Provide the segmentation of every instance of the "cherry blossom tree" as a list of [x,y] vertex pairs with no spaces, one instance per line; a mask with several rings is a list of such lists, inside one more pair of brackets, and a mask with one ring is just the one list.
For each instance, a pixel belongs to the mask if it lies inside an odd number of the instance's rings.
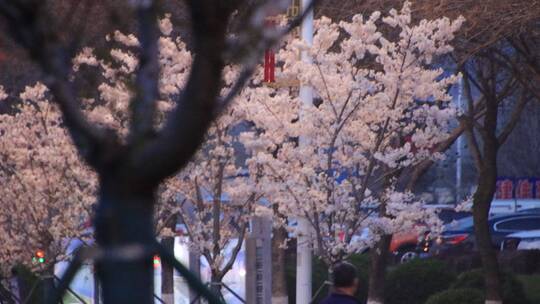
[[[164,183],[158,192],[159,202],[156,207],[156,232],[163,237],[172,237],[178,217],[188,235],[188,243],[193,251],[203,256],[210,266],[213,285],[218,292],[223,278],[232,267],[241,248],[249,226],[249,222],[257,207],[257,203],[261,196],[257,190],[257,172],[249,172],[238,159],[240,143],[237,135],[240,131],[235,130],[245,121],[244,113],[236,109],[242,106],[243,98],[239,98],[238,104],[226,109],[218,119],[211,124],[201,148],[181,172]],[[85,101],[89,104],[89,118],[97,123],[118,129],[126,137],[128,133],[129,121],[126,116],[130,98],[129,83],[133,81],[134,72],[138,64],[137,59],[129,49],[140,44],[136,37],[117,31],[108,36],[108,40],[119,47],[111,50],[107,60],[98,58],[91,49],[84,49],[75,59],[75,69],[98,68],[106,80],[98,86],[99,98]],[[184,42],[178,37],[172,37],[172,24],[168,15],[160,21],[161,36],[159,40],[159,60],[161,71],[159,87],[161,99],[158,104],[156,128],[160,128],[164,118],[173,106],[173,99],[185,84],[192,58]],[[228,66],[224,71],[224,79],[226,83],[221,95],[226,97],[234,80],[238,75],[238,67]],[[227,249],[232,247],[232,253],[227,257]]]
[[[168,239],[173,236],[177,217],[180,217],[190,236],[189,241],[192,248],[206,258],[211,269],[213,286],[218,287],[226,273],[231,269],[242,246],[249,222],[256,209],[260,195],[256,190],[256,172],[249,173],[236,158],[238,154],[232,146],[239,144],[233,129],[245,119],[242,112],[231,106],[209,128],[203,148],[180,174],[166,181],[160,188],[159,194],[160,202],[156,207],[154,225],[156,234]],[[116,31],[106,37],[111,46],[110,52],[101,58],[90,48],[85,48],[73,59],[73,80],[77,81],[88,73],[100,74],[103,78],[94,97],[82,99],[83,110],[91,123],[102,127],[117,130],[120,141],[128,141],[130,123],[128,106],[133,94],[130,85],[134,82],[139,61],[134,52],[140,43],[136,36]],[[161,72],[159,78],[159,97],[156,111],[155,128],[161,128],[166,116],[174,106],[174,99],[184,85],[190,71],[193,56],[181,39],[172,35],[173,29],[170,16],[166,16],[158,22],[161,36],[158,40],[158,59]],[[55,143],[59,147],[69,147],[73,157],[77,157],[64,127],[60,114],[56,108],[48,104],[44,94],[48,89],[39,83],[31,92],[25,92],[22,96],[32,95],[33,100],[38,100],[40,105],[51,109],[44,114],[64,136],[55,138]],[[238,67],[226,67],[225,74],[226,87],[222,90],[222,96],[227,96],[239,72]],[[11,118],[6,123],[16,120],[23,125],[28,116],[37,117],[31,107],[20,108],[23,114]],[[67,192],[70,184],[57,184]],[[232,255],[226,258],[226,250],[232,246]],[[14,140],[13,136],[5,139],[7,145]],[[66,166],[74,166],[70,170],[75,170],[76,166],[66,162]],[[44,209],[54,209],[50,204]],[[65,247],[58,251],[65,254]],[[46,149],[55,149],[50,144]],[[13,244],[22,244],[16,239]],[[61,150],[53,152],[62,154]],[[92,191],[96,186],[94,180]],[[54,111],[54,115],[47,114]]]
[[1,244],[0,257],[4,273],[9,273],[11,267],[20,264],[50,276],[54,273],[54,264],[67,259],[68,246],[73,239],[84,241],[91,239],[91,233],[88,225],[97,187],[97,180],[95,175],[80,159],[63,124],[60,113],[55,105],[47,102],[47,89],[43,84],[39,83],[32,87],[28,87],[20,95],[21,102],[14,108],[15,114],[0,114],[0,178],[2,185],[0,189],[0,240]]
[[[0,123],[2,152],[1,174],[6,186],[2,188],[3,220],[1,229],[7,232],[1,236],[6,239],[2,259],[4,266],[12,266],[16,263],[30,264],[37,249],[43,250],[47,258],[44,269],[51,270],[54,263],[66,258],[66,249],[69,239],[78,238],[82,235],[93,238],[87,224],[90,218],[90,206],[95,202],[97,182],[96,176],[79,158],[63,122],[59,109],[49,101],[48,89],[40,82],[20,94],[21,103],[14,109],[15,114],[4,114]],[[128,122],[125,113],[130,96],[127,86],[137,64],[135,57],[128,51],[117,48],[111,49],[109,61],[99,60],[88,47],[75,58],[75,71],[79,72],[82,66],[94,66],[100,68],[105,80],[99,87],[99,101],[90,98],[83,101],[89,118],[98,124],[114,127],[126,134]],[[161,46],[160,59],[163,69],[162,91],[171,94],[177,93],[187,74],[191,56],[180,40],[174,41],[168,36],[173,29],[168,16],[160,21],[160,27],[164,35],[160,41]],[[124,35],[118,31],[106,38],[124,47],[132,47],[139,44],[134,36]],[[156,218],[155,229],[158,235],[170,235],[171,231],[165,227],[165,209],[172,206],[159,206]],[[161,108],[172,107],[170,99],[160,103]],[[2,90],[1,99],[7,98],[7,94]]]
[[242,117],[238,117],[236,109],[232,107],[217,120],[210,128],[205,142],[201,149],[181,173],[166,182],[166,188],[161,199],[175,202],[180,209],[178,213],[183,228],[187,234],[190,248],[205,258],[211,270],[211,282],[213,289],[219,292],[224,277],[231,269],[242,247],[248,231],[250,221],[260,207],[258,203],[261,196],[258,183],[258,172],[248,172],[242,163],[237,162],[238,153],[233,145],[237,140],[233,134],[234,128],[242,121]]
[[[433,60],[451,51],[450,43],[463,19],[452,21],[446,18],[412,24],[410,4],[406,3],[401,11],[392,10],[384,18],[377,12],[366,18],[358,14],[349,22],[332,23],[328,18],[322,18],[317,21],[313,47],[309,48],[300,40],[290,40],[278,54],[281,79],[298,80],[301,85],[313,86],[317,102],[313,105],[306,105],[298,98],[295,89],[266,87],[255,90],[249,95],[251,106],[245,109],[259,130],[243,138],[254,154],[249,163],[263,166],[269,173],[262,176],[268,198],[279,207],[281,213],[308,220],[313,230],[311,238],[314,251],[329,265],[371,246],[382,237],[401,230],[413,229],[417,224],[437,225],[438,220],[432,212],[424,210],[411,193],[398,190],[396,186],[397,178],[403,170],[427,159],[437,160],[443,156],[432,151],[432,147],[445,140],[449,133],[449,124],[456,116],[456,109],[452,108],[447,90],[458,78],[434,67]],[[298,55],[301,50],[308,50],[314,59],[312,63],[301,62]],[[388,35],[383,34],[379,27],[384,25],[392,29]],[[375,294],[370,301],[381,302],[380,294]],[[362,231],[369,230],[369,237],[362,237]]]

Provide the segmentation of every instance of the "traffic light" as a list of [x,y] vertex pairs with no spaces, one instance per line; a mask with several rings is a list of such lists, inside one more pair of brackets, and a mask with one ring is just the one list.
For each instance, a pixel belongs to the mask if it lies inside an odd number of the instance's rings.
[[45,252],[42,250],[40,249],[36,250],[36,251],[32,260],[36,263],[40,263],[40,264],[45,262]]
[[158,255],[154,255],[153,260],[153,262],[154,268],[158,268],[160,266],[161,262],[160,257]]

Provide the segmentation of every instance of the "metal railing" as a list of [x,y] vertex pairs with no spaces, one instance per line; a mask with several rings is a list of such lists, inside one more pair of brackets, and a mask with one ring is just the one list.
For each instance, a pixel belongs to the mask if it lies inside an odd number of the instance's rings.
[[[49,304],[54,304],[61,303],[63,295],[66,291],[69,291],[69,285],[82,265],[85,261],[110,260],[126,260],[128,259],[124,253],[129,252],[129,261],[134,259],[141,260],[150,258],[156,254],[160,256],[161,260],[167,263],[177,270],[180,275],[184,277],[189,287],[210,304],[224,304],[223,300],[212,292],[201,280],[179,261],[160,244],[157,241],[150,245],[133,245],[114,248],[82,247],[77,249],[72,260],[54,291]],[[154,294],[154,297],[161,303],[165,302]],[[139,252],[135,257],[132,252]]]
[[326,286],[331,287],[332,285],[332,283],[331,282],[327,280],[328,281],[323,282],[323,284],[318,288],[316,292],[313,296],[310,302],[310,304],[315,303],[315,301],[317,298],[321,293],[324,289]]
[[[237,299],[242,303],[246,303],[245,299],[243,298],[237,293],[233,290],[226,284],[222,282],[212,282],[214,283],[210,283],[204,284],[208,287],[213,286],[217,286],[225,288],[228,292],[229,292]],[[190,304],[194,304],[195,303],[200,299],[201,295],[202,294],[197,294],[197,295],[190,303]],[[221,300],[224,302],[223,296],[220,293]]]

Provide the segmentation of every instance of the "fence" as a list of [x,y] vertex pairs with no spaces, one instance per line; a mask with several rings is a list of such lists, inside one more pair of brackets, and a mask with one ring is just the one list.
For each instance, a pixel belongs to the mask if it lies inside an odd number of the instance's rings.
[[[80,247],[74,254],[71,262],[60,279],[54,275],[53,280],[57,282],[56,286],[53,289],[50,299],[47,304],[52,304],[63,303],[63,297],[66,292],[72,295],[79,303],[86,304],[86,301],[69,287],[72,281],[84,262],[94,262],[101,259],[113,260],[121,260],[134,259],[141,260],[153,257],[156,254],[160,256],[163,261],[170,264],[180,275],[184,277],[189,287],[198,294],[198,298],[203,298],[210,304],[222,304],[225,302],[209,290],[208,285],[201,282],[199,278],[191,272],[160,244],[155,242],[149,246],[139,245],[125,246],[120,248],[108,249],[103,249],[96,247]],[[13,293],[8,290],[2,289],[2,294],[0,296],[0,304],[27,304],[38,289],[38,285],[45,280],[39,280],[33,284],[25,299],[20,299]],[[246,302],[227,286],[223,284],[225,288],[244,303]],[[160,298],[154,294],[154,298],[161,303],[166,303]],[[123,254],[130,251],[130,255]],[[134,257],[133,252],[138,252]]]

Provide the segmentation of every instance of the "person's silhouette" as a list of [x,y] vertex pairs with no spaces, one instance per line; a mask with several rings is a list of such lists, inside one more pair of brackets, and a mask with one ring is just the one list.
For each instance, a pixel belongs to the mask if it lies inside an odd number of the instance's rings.
[[319,304],[359,304],[358,300],[354,296],[358,288],[359,281],[356,267],[348,262],[341,262],[333,267],[331,276],[332,280],[333,286],[331,294]]

